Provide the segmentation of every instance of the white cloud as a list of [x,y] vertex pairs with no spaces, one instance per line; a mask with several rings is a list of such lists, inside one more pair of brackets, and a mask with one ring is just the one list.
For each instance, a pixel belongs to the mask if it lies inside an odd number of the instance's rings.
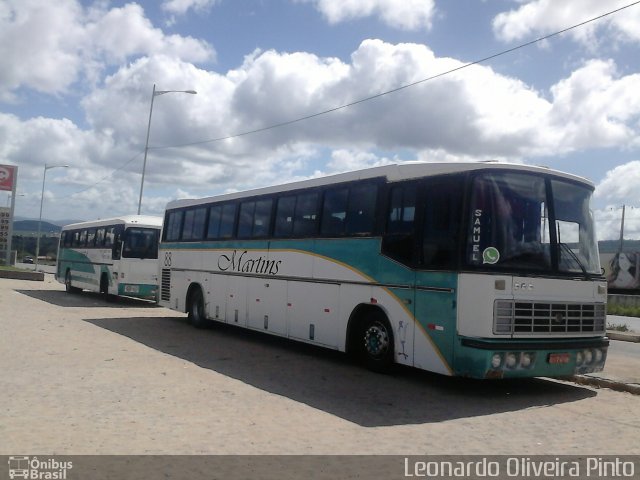
[[596,186],[596,197],[612,203],[633,205],[638,206],[638,192],[640,192],[640,160],[636,160],[616,167],[608,172],[603,180]]
[[435,5],[434,0],[296,0],[313,4],[327,19],[329,23],[334,24],[364,17],[376,16],[383,22],[395,28],[407,30],[430,29],[435,12]]
[[613,61],[592,60],[552,87],[553,105],[549,116],[551,129],[558,133],[559,143],[567,150],[582,149],[592,147],[617,147],[628,148],[640,145],[640,97],[636,94],[640,89],[640,74],[620,76]]
[[[366,40],[353,53],[349,62],[306,53],[252,52],[238,68],[224,73],[204,70],[171,56],[156,55],[135,60],[106,78],[101,87],[85,97],[82,105],[91,128],[85,131],[67,120],[35,119],[26,121],[7,115],[0,116],[0,163],[25,164],[26,178],[35,183],[45,162],[71,163],[74,167],[58,174],[58,186],[65,187],[65,196],[80,190],[87,204],[101,206],[100,195],[118,194],[123,200],[119,211],[136,208],[152,84],[159,79],[158,90],[197,90],[197,95],[174,93],[155,97],[143,205],[160,214],[162,202],[180,192],[203,196],[230,190],[242,190],[327,173],[407,160],[450,161],[486,159],[517,160],[538,155],[557,155],[585,148],[638,145],[640,137],[640,101],[635,92],[640,91],[640,75],[619,75],[613,62],[589,61],[546,92],[538,92],[521,81],[495,72],[481,64],[380,98],[308,120],[246,136],[176,148],[154,148],[198,142],[261,128],[309,115],[411,83],[462,65],[457,59],[437,57],[426,45],[386,43],[379,40]],[[87,188],[117,168],[122,169],[93,188]]]
[[220,2],[220,0],[165,0],[162,4],[162,9],[168,12],[181,15],[186,13],[188,10],[193,9],[196,11],[204,11],[208,10],[216,4]]
[[[625,0],[610,0],[606,2],[599,0],[583,0],[576,2],[545,0],[522,1],[518,0],[519,7],[510,11],[501,13],[493,19],[493,29],[496,36],[501,40],[506,42],[529,39],[534,35],[542,35],[554,32],[622,7],[630,3]],[[598,33],[606,29],[611,32],[616,40],[622,42],[640,42],[640,6],[634,6],[627,9],[571,31],[570,34],[575,40],[593,48],[597,47]]]
[[64,94],[84,76],[89,82],[94,82],[102,70],[136,56],[151,55],[161,52],[165,55],[193,62],[202,62],[214,59],[215,50],[204,41],[176,35],[165,35],[161,30],[154,28],[139,5],[131,3],[119,8],[104,10],[99,6],[84,8],[75,0],[62,0],[55,2],[44,2],[36,0],[6,0],[0,4],[0,101],[17,101],[14,91],[23,87],[50,94]]

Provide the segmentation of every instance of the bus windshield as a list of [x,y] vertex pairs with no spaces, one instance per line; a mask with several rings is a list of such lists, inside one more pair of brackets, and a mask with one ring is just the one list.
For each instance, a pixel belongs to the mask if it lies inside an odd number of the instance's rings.
[[466,257],[469,265],[489,269],[514,271],[557,272],[569,274],[600,275],[600,268],[592,215],[589,209],[589,203],[592,191],[587,187],[561,179],[529,174],[516,173],[490,172],[473,177]]
[[125,258],[158,259],[158,230],[150,228],[141,228],[135,227],[126,229],[122,257]]

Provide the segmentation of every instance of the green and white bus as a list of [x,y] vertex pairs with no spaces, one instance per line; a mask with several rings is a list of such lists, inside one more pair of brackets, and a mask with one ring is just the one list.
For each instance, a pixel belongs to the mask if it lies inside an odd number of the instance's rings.
[[158,271],[158,246],[162,221],[162,217],[142,216],[121,216],[123,217],[71,224],[62,228],[57,258],[56,279],[65,284],[68,293],[79,292],[84,289],[104,294],[107,299],[112,295],[127,296],[155,300],[157,295]]
[[159,304],[186,313],[197,328],[214,320],[356,354],[369,368],[386,371],[393,362],[443,374],[483,378],[547,376],[557,377],[602,370],[606,356],[606,283],[601,271],[589,201],[595,186],[583,178],[540,167],[494,163],[418,163],[379,167],[278,186],[196,200],[176,200],[167,206],[159,251],[160,281]]

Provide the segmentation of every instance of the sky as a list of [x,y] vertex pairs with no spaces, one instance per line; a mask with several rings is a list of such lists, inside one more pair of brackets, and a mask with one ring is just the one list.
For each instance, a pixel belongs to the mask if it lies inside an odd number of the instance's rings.
[[[19,166],[15,215],[38,219],[45,166],[69,166],[47,169],[42,218],[53,220],[90,220],[137,212],[149,115],[153,101],[141,213],[159,216],[172,199],[204,197],[385,164],[415,161],[446,162],[494,160],[545,166],[586,177],[596,185],[593,204],[599,239],[619,238],[622,205],[626,205],[625,238],[640,239],[640,3],[523,48],[515,48],[631,4],[633,0],[306,0],[153,0],[136,2],[99,0],[0,0],[0,163]],[[8,194],[0,192],[0,207],[9,204]],[[173,91],[151,97],[155,83],[157,91]],[[335,109],[375,95],[371,100]]]

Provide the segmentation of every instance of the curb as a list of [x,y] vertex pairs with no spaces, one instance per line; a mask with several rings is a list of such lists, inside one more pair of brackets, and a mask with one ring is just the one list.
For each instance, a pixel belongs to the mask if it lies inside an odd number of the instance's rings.
[[640,342],[640,333],[634,333],[614,331],[607,331],[606,333],[608,338],[611,340],[615,340],[632,342],[636,342],[636,343]]
[[12,279],[34,281],[44,281],[44,272],[21,271],[3,270],[0,273],[0,278]]
[[628,384],[621,382],[598,377],[593,377],[582,375],[578,375],[570,377],[570,381],[578,384],[597,387],[598,388],[607,388],[636,395],[640,395],[640,384]]

